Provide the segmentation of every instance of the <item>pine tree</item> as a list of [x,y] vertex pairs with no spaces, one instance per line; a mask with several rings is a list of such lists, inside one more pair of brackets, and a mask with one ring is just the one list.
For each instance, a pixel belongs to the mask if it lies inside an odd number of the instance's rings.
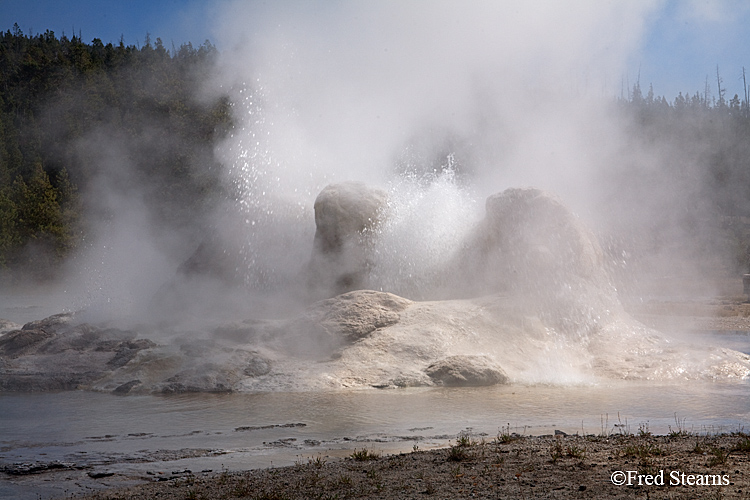
[[62,237],[65,233],[62,212],[59,202],[58,191],[52,185],[48,175],[42,167],[41,163],[36,163],[33,174],[28,183],[24,182],[19,176],[14,183],[14,190],[17,198],[16,202],[19,227],[21,236],[26,239],[41,239],[51,237]]
[[17,226],[17,219],[18,217],[16,205],[10,196],[10,187],[4,189],[0,189],[0,269],[8,267],[9,261],[13,250],[19,246],[21,241]]

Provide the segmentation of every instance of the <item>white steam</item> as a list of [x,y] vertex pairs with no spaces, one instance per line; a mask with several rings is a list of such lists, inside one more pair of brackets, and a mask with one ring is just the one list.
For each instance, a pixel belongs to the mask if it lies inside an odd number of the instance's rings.
[[[273,156],[281,189],[339,180],[352,178],[377,184],[388,181],[393,158],[417,136],[429,136],[435,149],[442,147],[446,133],[465,142],[472,155],[473,168],[481,174],[482,196],[511,185],[533,184],[558,191],[573,190],[611,151],[618,138],[605,119],[630,53],[638,46],[645,17],[652,8],[651,3],[561,2],[385,2],[328,4],[228,2],[219,32],[225,56],[220,78],[224,88],[262,88],[265,103],[262,112],[266,127],[260,148]],[[254,134],[255,116],[240,112],[237,116],[243,124],[238,133]],[[230,141],[251,143],[249,134]],[[236,95],[235,100],[240,106],[247,97]]]
[[[430,270],[446,260],[476,216],[466,212],[487,196],[511,186],[531,185],[557,193],[578,212],[593,213],[595,176],[619,150],[623,141],[617,124],[611,120],[611,105],[629,56],[638,46],[646,18],[654,6],[652,2],[617,4],[605,2],[445,2],[269,3],[236,1],[223,4],[217,30],[223,57],[213,88],[232,95],[237,126],[219,153],[245,219],[248,280],[254,284],[288,280],[300,272],[308,249],[313,199],[327,183],[355,180],[391,190],[394,217],[383,230],[379,266],[374,269],[374,286],[396,291],[408,289],[405,279],[429,280]],[[434,174],[435,185],[410,183],[409,178],[443,170],[449,155],[456,168],[454,179]],[[401,161],[417,148],[420,154]],[[394,268],[384,269],[387,260]]]
[[[415,297],[428,296],[435,271],[451,259],[480,214],[484,198],[512,186],[535,186],[555,193],[589,223],[609,225],[616,210],[605,210],[610,192],[618,187],[606,174],[613,160],[627,152],[631,162],[658,170],[665,153],[654,148],[633,148],[625,141],[624,124],[614,118],[613,97],[620,92],[621,77],[642,42],[644,28],[660,2],[498,2],[490,1],[282,2],[229,1],[217,3],[215,30],[222,60],[206,85],[210,97],[229,93],[236,126],[216,152],[236,203],[220,210],[236,214],[215,223],[239,243],[240,261],[232,271],[254,290],[270,292],[298,287],[310,258],[314,230],[313,201],[324,185],[355,179],[390,192],[390,218],[378,230],[369,286]],[[85,304],[118,302],[135,314],[152,295],[201,242],[190,230],[160,226],[139,207],[139,182],[117,177],[123,152],[114,151],[110,174],[100,194],[112,202],[101,240],[90,245],[93,258],[78,267],[88,270]],[[632,226],[670,209],[654,201],[674,198],[659,187],[652,193],[634,193],[632,214],[615,213]],[[222,302],[222,285],[212,283],[209,289],[217,303]],[[189,282],[176,284],[183,290],[200,284]],[[188,302],[202,302],[198,294]]]
[[475,222],[482,216],[471,193],[456,184],[455,173],[450,164],[451,156],[445,159],[447,169],[438,174],[420,178],[414,174],[401,176],[389,189],[388,216],[374,238],[372,253],[372,267],[368,284],[371,289],[388,291],[404,296],[417,299],[429,297],[429,291],[438,286],[440,277],[451,260],[455,258],[460,243],[466,240]]

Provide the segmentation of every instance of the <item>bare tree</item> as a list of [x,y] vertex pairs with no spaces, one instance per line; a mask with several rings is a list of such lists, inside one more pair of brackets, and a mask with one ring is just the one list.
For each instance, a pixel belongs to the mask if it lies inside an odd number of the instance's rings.
[[742,75],[744,91],[744,99],[742,107],[744,112],[744,116],[748,116],[748,110],[750,105],[749,103],[750,97],[748,93],[748,88],[746,78],[745,66],[742,69]]

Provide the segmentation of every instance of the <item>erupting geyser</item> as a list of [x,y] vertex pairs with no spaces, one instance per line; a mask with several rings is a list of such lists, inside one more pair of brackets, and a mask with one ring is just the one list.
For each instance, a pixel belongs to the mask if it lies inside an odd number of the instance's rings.
[[3,390],[37,390],[81,387],[118,393],[210,391],[313,390],[353,387],[463,386],[511,383],[588,383],[603,379],[745,379],[750,372],[750,357],[732,350],[698,348],[676,342],[630,318],[623,310],[603,264],[603,254],[593,234],[557,198],[537,189],[510,189],[487,198],[485,215],[453,250],[444,266],[426,280],[414,275],[415,282],[430,283],[431,293],[442,300],[415,301],[381,290],[363,290],[389,271],[378,257],[388,240],[384,227],[392,217],[386,193],[354,182],[325,187],[315,205],[317,231],[311,244],[308,271],[299,275],[297,286],[313,284],[312,295],[327,293],[332,296],[312,304],[291,318],[269,319],[257,318],[206,328],[200,333],[176,332],[169,342],[159,344],[145,338],[149,331],[128,331],[83,323],[76,314],[60,315],[22,326],[4,324],[0,341],[0,383]]

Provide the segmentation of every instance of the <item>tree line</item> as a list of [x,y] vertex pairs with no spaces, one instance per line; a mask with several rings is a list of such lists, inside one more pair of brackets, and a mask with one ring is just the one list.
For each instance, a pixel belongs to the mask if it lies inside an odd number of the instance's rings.
[[[610,193],[614,199],[641,194],[637,202],[645,205],[661,205],[663,211],[670,211],[669,217],[662,217],[663,226],[656,231],[682,230],[695,245],[704,240],[707,254],[711,244],[708,240],[723,239],[730,252],[727,269],[736,272],[750,272],[750,90],[746,82],[744,94],[728,97],[717,67],[715,79],[707,78],[704,89],[691,94],[679,93],[671,102],[662,96],[656,96],[651,85],[645,93],[638,83],[617,100],[619,118],[624,120],[627,140],[622,152],[623,161],[619,163],[621,170],[613,175],[617,182],[616,193]],[[646,149],[653,152],[659,163],[655,166],[641,160],[642,156],[631,152]],[[651,214],[660,212],[651,206]]]
[[143,46],[105,43],[98,39],[86,44],[78,37],[57,36],[51,30],[37,35],[25,35],[17,25],[0,35],[0,269],[25,269],[44,274],[52,271],[57,264],[86,238],[88,200],[79,193],[87,192],[103,169],[124,169],[150,187],[143,197],[150,210],[178,224],[209,201],[218,188],[218,173],[213,156],[214,143],[230,127],[229,101],[219,98],[207,103],[194,99],[195,89],[219,53],[208,41],[197,47],[189,43],[167,51],[159,37],[154,43],[148,35]]

